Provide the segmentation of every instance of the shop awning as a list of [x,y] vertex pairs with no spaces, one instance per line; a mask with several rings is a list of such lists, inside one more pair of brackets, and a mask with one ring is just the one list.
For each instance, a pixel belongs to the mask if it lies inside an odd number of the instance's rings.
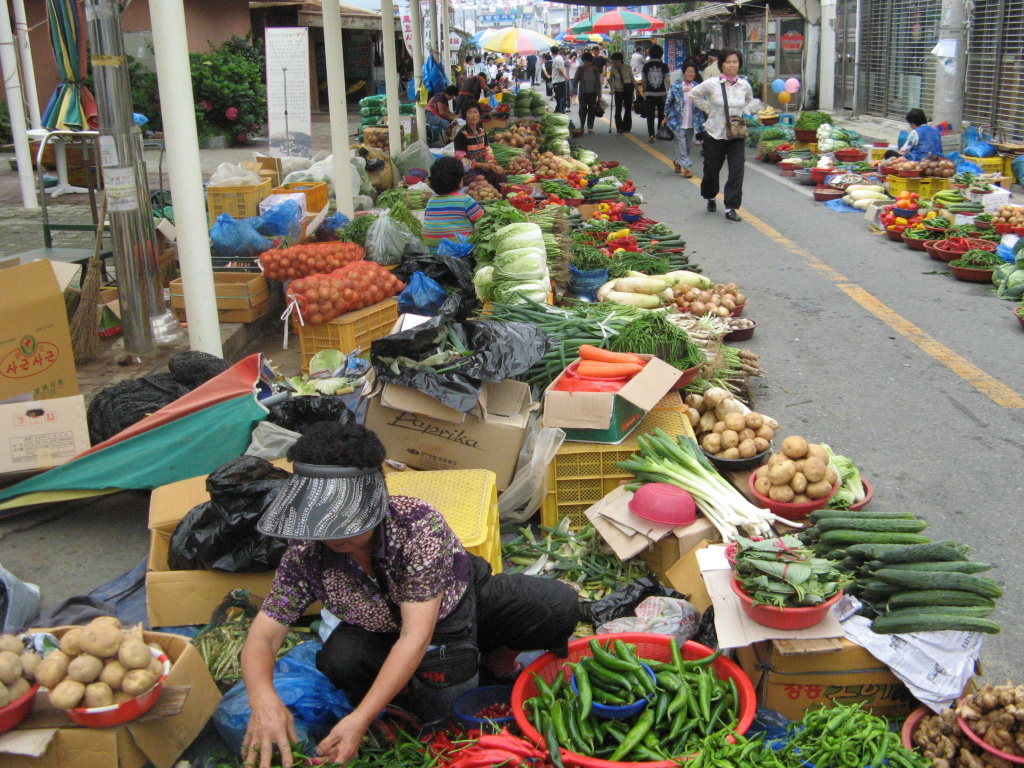
[[[323,8],[321,0],[251,0],[249,4],[250,9],[260,9],[290,7],[298,7],[298,25],[308,27],[323,28]],[[379,13],[338,2],[343,29],[351,29],[377,31],[381,30],[381,21]]]
[[669,20],[670,24],[676,24],[688,21],[692,21],[719,16],[726,16],[730,15],[741,6],[755,1],[753,0],[735,0],[735,2],[710,2],[702,7],[673,17]]

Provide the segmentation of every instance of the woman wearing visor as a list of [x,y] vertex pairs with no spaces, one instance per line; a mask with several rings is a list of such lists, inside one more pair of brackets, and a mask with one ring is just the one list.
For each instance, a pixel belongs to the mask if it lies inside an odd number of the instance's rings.
[[318,747],[320,755],[343,764],[353,758],[369,725],[393,700],[429,723],[447,717],[452,699],[464,691],[476,687],[479,663],[500,679],[515,676],[517,653],[528,650],[550,650],[566,657],[568,640],[582,615],[575,591],[557,581],[514,574],[492,575],[487,561],[467,553],[439,511],[415,497],[390,497],[381,470],[386,451],[377,437],[360,425],[321,424],[307,431],[287,453],[295,471],[257,526],[262,533],[290,540],[262,609],[254,621],[242,653],[242,668],[252,713],[243,748],[247,764],[269,766],[274,745],[280,750],[284,768],[291,766],[289,741],[296,741],[291,715],[272,688],[274,659],[292,623],[316,600],[341,621],[317,654],[317,666],[349,699],[356,709],[340,721]]

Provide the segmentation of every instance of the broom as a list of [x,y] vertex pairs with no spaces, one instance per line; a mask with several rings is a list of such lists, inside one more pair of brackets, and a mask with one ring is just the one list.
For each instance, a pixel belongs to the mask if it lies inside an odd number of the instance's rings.
[[103,262],[100,256],[107,209],[107,196],[103,194],[93,253],[89,261],[81,292],[80,300],[71,323],[70,330],[75,363],[80,364],[87,363],[97,356],[99,349],[98,316],[100,283],[103,270]]

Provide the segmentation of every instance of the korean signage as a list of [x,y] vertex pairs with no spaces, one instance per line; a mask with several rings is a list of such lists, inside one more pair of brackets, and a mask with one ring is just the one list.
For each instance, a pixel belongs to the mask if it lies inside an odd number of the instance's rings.
[[688,50],[685,38],[667,37],[665,40],[665,62],[672,71],[682,68],[682,64],[686,60]]
[[798,31],[794,30],[790,30],[782,34],[781,39],[782,51],[789,53],[795,53],[800,52],[803,48],[806,37]]
[[310,94],[309,84],[308,29],[304,27],[266,28],[265,35],[268,118],[271,156],[310,157],[312,152]]
[[500,14],[485,14],[478,16],[477,20],[479,24],[493,25],[502,24],[513,24],[520,20],[525,21],[533,21],[533,13],[510,14],[504,13]]

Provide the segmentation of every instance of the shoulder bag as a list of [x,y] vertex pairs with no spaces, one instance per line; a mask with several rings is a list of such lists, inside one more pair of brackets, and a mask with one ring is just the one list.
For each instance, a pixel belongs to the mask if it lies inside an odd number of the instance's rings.
[[721,81],[721,86],[726,122],[726,140],[746,139],[750,133],[748,127],[741,116],[730,116],[728,100],[728,96],[725,83]]

